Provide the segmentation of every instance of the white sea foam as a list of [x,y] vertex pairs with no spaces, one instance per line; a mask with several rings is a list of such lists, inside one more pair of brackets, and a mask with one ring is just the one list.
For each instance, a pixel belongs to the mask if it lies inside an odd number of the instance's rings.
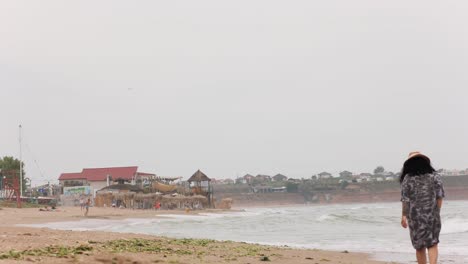
[[441,229],[441,234],[447,234],[464,233],[468,232],[468,219],[464,218],[451,218],[453,219],[448,219],[444,221],[443,222],[442,231]]
[[329,214],[323,214],[316,218],[317,221],[320,222],[335,220],[337,219],[337,217],[333,215]]
[[[52,223],[28,226],[43,227],[68,230],[98,230],[159,235],[179,238],[184,237],[239,241],[300,248],[314,248],[340,251],[344,250],[364,252],[379,252],[377,257],[381,260],[396,261],[406,263],[413,259],[414,252],[409,237],[408,230],[400,228],[401,203],[383,203],[379,204],[312,206],[269,208],[250,208],[244,211],[218,214],[208,213],[201,213],[197,215],[190,215],[170,214],[141,219],[135,218],[119,220],[87,219],[70,223]],[[468,207],[468,202],[452,202],[446,204],[442,212],[443,220],[440,249],[441,255],[441,263],[465,263],[462,259],[468,258],[466,250],[466,241],[468,241],[468,213],[464,208]]]

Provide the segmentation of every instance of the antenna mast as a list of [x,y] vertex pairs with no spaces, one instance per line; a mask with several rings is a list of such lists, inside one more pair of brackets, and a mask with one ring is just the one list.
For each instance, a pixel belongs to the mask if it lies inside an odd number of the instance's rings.
[[20,171],[19,175],[20,175],[19,181],[20,185],[20,197],[22,196],[23,192],[23,185],[22,180],[23,182],[23,176],[22,153],[22,126],[20,123],[19,128],[19,153],[20,167]]

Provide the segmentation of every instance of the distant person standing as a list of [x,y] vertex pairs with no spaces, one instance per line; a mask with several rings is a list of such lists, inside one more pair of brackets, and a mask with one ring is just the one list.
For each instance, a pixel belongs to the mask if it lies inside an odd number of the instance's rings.
[[80,202],[80,209],[83,210],[85,206],[85,201],[83,197],[80,197],[79,204]]
[[90,198],[88,198],[85,204],[85,214],[83,215],[88,216],[89,208],[91,204],[91,202]]
[[155,210],[159,210],[160,208],[160,202],[155,202],[154,207]]
[[438,250],[439,236],[441,229],[441,223],[440,210],[442,206],[442,200],[445,196],[444,190],[440,175],[434,170],[428,157],[418,152],[411,152],[408,158],[404,163],[400,179],[401,189],[402,213],[401,224],[403,228],[409,227],[412,244],[416,251],[416,255],[418,264],[427,264],[426,251],[428,252],[430,264],[436,264],[438,257]]

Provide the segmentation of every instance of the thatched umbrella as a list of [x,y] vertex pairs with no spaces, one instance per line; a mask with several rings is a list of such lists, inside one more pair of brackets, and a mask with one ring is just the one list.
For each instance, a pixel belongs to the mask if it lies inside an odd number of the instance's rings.
[[211,179],[207,177],[208,176],[199,170],[193,174],[188,180],[188,182],[196,182],[211,181]]

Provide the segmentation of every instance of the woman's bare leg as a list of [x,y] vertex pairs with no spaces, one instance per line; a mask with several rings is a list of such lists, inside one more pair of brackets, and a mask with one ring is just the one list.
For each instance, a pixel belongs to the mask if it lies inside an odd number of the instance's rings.
[[438,246],[437,244],[429,248],[428,249],[429,260],[430,264],[437,264],[438,256]]
[[427,261],[426,256],[426,248],[421,248],[423,249],[416,250],[416,255],[418,263],[419,264],[424,264],[428,263],[425,261]]

